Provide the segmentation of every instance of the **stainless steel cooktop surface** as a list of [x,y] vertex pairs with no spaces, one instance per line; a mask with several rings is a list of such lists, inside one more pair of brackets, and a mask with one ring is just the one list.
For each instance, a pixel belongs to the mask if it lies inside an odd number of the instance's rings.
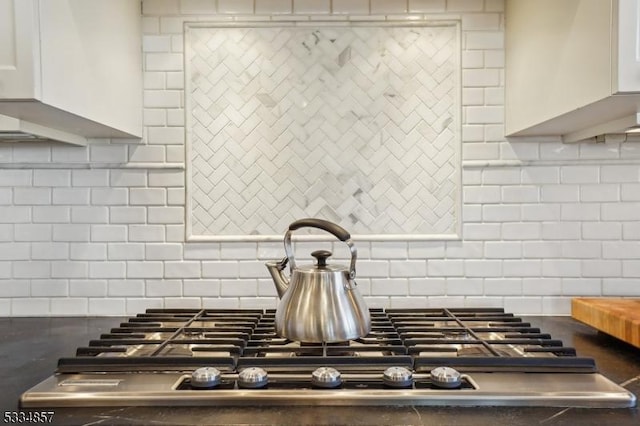
[[594,360],[577,356],[576,351],[519,318],[500,309],[484,308],[462,309],[372,309],[372,330],[367,336],[352,341],[324,344],[289,341],[274,334],[274,310],[151,309],[128,320],[76,351],[76,357],[60,358],[55,374],[23,394],[20,401],[22,407],[191,405],[214,406],[243,405],[377,405],[536,406],[633,407],[636,403],[635,396],[598,373]]

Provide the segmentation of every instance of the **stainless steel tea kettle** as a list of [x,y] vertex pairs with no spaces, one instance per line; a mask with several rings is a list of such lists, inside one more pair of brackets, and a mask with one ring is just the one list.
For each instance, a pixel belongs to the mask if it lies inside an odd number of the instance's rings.
[[[308,342],[334,342],[345,341],[365,336],[371,329],[370,313],[362,297],[357,290],[355,280],[357,251],[351,240],[350,233],[338,225],[322,219],[307,218],[292,222],[284,238],[285,256],[280,262],[267,262],[266,265],[275,283],[280,300],[276,311],[275,324],[277,334],[295,341]],[[351,254],[350,266],[328,265],[326,259],[333,254],[326,250],[318,250],[311,253],[318,261],[315,265],[296,266],[291,240],[292,232],[304,227],[313,227],[329,232],[349,246]],[[288,281],[283,272],[288,262],[290,269],[290,280]]]

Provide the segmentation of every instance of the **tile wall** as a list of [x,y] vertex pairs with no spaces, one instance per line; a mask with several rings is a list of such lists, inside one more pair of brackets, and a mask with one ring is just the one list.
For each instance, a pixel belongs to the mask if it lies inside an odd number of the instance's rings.
[[142,141],[93,140],[88,148],[51,144],[5,144],[0,146],[0,316],[64,315],[120,315],[137,313],[148,307],[275,307],[277,300],[263,261],[282,256],[281,243],[185,243],[185,191],[183,21],[284,20],[406,19],[415,16],[461,19],[462,28],[463,239],[459,241],[359,242],[359,286],[370,306],[501,306],[518,314],[568,314],[571,296],[640,296],[640,166],[640,146],[632,143],[563,145],[549,140],[505,141],[503,134],[504,60],[503,1],[497,0],[279,0],[145,0],[143,6],[145,136]]

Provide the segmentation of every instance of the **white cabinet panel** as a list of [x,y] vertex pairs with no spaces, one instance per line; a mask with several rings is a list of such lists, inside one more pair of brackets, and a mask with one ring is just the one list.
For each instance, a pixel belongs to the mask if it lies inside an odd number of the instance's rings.
[[39,74],[39,65],[36,60],[38,49],[37,24],[38,20],[36,3],[31,0],[0,0],[0,98],[16,98],[20,99],[37,97],[40,92],[40,80],[35,76]]
[[142,67],[140,2],[129,0],[0,0],[0,113],[24,121],[87,137],[140,137],[142,133]]
[[623,132],[627,127],[637,125],[637,114],[640,109],[640,0],[535,0],[506,0],[505,132],[507,136],[560,136],[564,142],[571,142],[592,138],[603,134]]

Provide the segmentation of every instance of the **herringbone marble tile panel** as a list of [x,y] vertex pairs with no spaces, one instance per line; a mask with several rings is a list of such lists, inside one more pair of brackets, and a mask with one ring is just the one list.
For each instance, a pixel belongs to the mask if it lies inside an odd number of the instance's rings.
[[193,236],[239,235],[281,235],[291,221],[304,217],[321,217],[339,223],[355,234],[455,234],[459,219],[460,161],[458,78],[459,69],[456,26],[435,26],[387,27],[363,26],[323,27],[189,28],[186,34],[190,148],[189,157],[192,181],[188,193],[192,206],[189,216]]

